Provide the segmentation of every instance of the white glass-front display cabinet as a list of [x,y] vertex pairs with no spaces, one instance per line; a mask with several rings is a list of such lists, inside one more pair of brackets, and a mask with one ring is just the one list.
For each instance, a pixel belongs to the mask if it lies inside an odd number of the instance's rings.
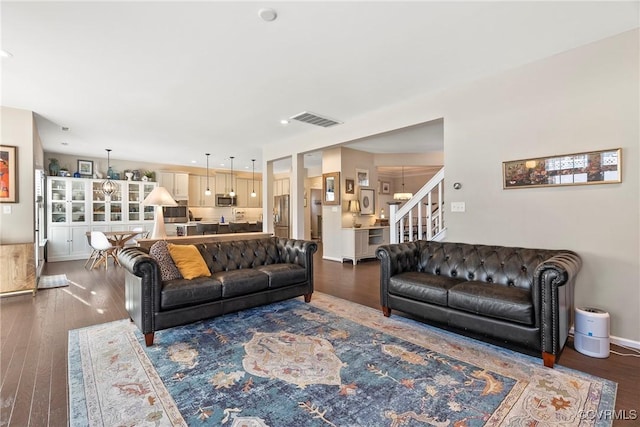
[[157,183],[133,182],[127,182],[127,198],[128,220],[129,222],[150,221],[154,221],[154,206],[144,206],[143,203],[144,199],[148,196],[155,187]]
[[118,183],[116,191],[109,196],[106,196],[102,191],[102,181],[94,181],[92,184],[92,199],[91,203],[92,213],[92,223],[96,224],[105,223],[120,223],[124,222],[124,204],[122,194],[122,183]]
[[88,181],[80,178],[48,177],[48,223],[52,225],[86,224],[89,220],[87,214],[88,210],[86,193]]

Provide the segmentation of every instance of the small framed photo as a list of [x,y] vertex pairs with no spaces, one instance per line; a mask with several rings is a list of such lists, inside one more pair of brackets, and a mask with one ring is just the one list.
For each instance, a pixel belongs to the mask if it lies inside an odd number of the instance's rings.
[[92,177],[93,175],[93,161],[85,160],[77,160],[77,170],[80,175],[84,177]]
[[0,203],[18,203],[18,198],[17,163],[17,152],[18,148],[15,146],[0,145]]
[[390,182],[387,182],[383,181],[381,185],[381,193],[384,194],[390,194]]
[[359,197],[360,207],[360,215],[373,215],[375,211],[375,190],[372,188],[361,188]]
[[348,194],[354,194],[355,190],[355,181],[352,179],[346,179],[345,182],[345,193]]
[[368,170],[360,169],[356,169],[356,174],[357,184],[362,187],[368,187],[369,185],[369,172]]

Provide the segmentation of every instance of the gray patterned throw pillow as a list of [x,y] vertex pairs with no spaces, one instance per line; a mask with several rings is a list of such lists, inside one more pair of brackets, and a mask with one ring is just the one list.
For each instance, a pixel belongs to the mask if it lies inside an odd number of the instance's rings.
[[177,279],[181,279],[182,275],[175,264],[169,252],[166,241],[156,241],[151,247],[148,254],[155,259],[159,266],[161,275],[161,280],[165,281]]

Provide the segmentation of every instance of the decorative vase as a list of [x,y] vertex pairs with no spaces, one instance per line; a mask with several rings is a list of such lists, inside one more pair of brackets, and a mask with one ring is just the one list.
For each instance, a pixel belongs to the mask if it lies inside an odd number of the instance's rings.
[[125,175],[128,181],[131,181],[134,174],[131,172],[126,172]]
[[56,159],[51,158],[48,167],[50,177],[51,176],[58,176],[60,170],[60,166],[57,159]]

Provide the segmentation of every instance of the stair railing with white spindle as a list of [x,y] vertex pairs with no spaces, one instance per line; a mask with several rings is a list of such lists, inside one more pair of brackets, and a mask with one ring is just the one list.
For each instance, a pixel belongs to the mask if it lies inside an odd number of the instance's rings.
[[445,231],[444,216],[444,200],[443,196],[444,186],[444,167],[436,174],[410,199],[400,207],[396,204],[390,204],[390,243],[396,243],[421,239],[436,240],[442,237]]

